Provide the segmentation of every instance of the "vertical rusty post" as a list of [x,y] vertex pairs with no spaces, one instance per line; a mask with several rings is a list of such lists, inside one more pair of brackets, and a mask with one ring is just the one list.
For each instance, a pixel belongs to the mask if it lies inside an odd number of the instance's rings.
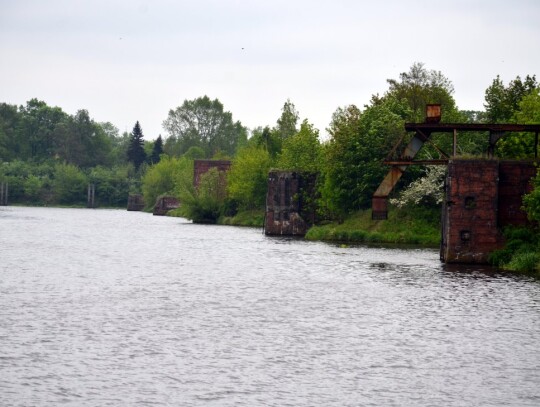
[[453,134],[453,157],[455,158],[457,154],[457,129],[454,129]]
[[87,195],[87,207],[90,208],[94,208],[95,206],[95,184],[88,184]]
[[535,159],[539,158],[538,157],[538,132],[536,132],[535,135]]

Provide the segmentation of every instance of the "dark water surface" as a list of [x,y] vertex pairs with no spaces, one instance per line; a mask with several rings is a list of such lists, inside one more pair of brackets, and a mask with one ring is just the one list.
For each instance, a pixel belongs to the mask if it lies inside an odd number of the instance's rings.
[[480,406],[540,406],[540,283],[531,279],[442,266],[435,250],[354,247],[342,248],[327,244],[264,237],[260,230],[191,224],[185,220],[117,210],[99,210],[3,207],[0,211],[0,406]]

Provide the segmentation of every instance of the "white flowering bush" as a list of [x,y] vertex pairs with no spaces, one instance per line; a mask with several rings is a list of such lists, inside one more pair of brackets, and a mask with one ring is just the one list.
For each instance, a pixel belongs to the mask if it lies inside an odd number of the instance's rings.
[[436,205],[442,203],[444,195],[444,183],[446,172],[446,166],[438,166],[427,166],[426,172],[425,176],[414,181],[401,192],[397,198],[390,199],[390,203],[399,208],[412,204],[416,205],[425,202],[434,202]]

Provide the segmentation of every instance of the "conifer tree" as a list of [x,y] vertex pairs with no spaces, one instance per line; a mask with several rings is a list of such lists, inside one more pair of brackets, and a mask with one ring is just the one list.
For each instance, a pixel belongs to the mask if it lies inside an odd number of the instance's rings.
[[151,159],[151,163],[154,164],[158,163],[160,160],[160,155],[163,154],[163,143],[161,135],[159,135],[157,139],[155,141],[153,147],[152,153],[150,159]]
[[137,171],[146,158],[146,154],[144,150],[144,143],[142,130],[138,121],[137,121],[132,131],[130,140],[127,152],[127,157],[128,161],[133,163]]

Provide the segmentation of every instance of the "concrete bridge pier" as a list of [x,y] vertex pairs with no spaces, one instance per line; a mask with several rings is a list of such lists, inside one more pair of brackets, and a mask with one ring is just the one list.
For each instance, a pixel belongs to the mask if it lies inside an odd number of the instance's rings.
[[7,182],[1,182],[0,185],[0,206],[7,206],[8,204],[9,187]]

